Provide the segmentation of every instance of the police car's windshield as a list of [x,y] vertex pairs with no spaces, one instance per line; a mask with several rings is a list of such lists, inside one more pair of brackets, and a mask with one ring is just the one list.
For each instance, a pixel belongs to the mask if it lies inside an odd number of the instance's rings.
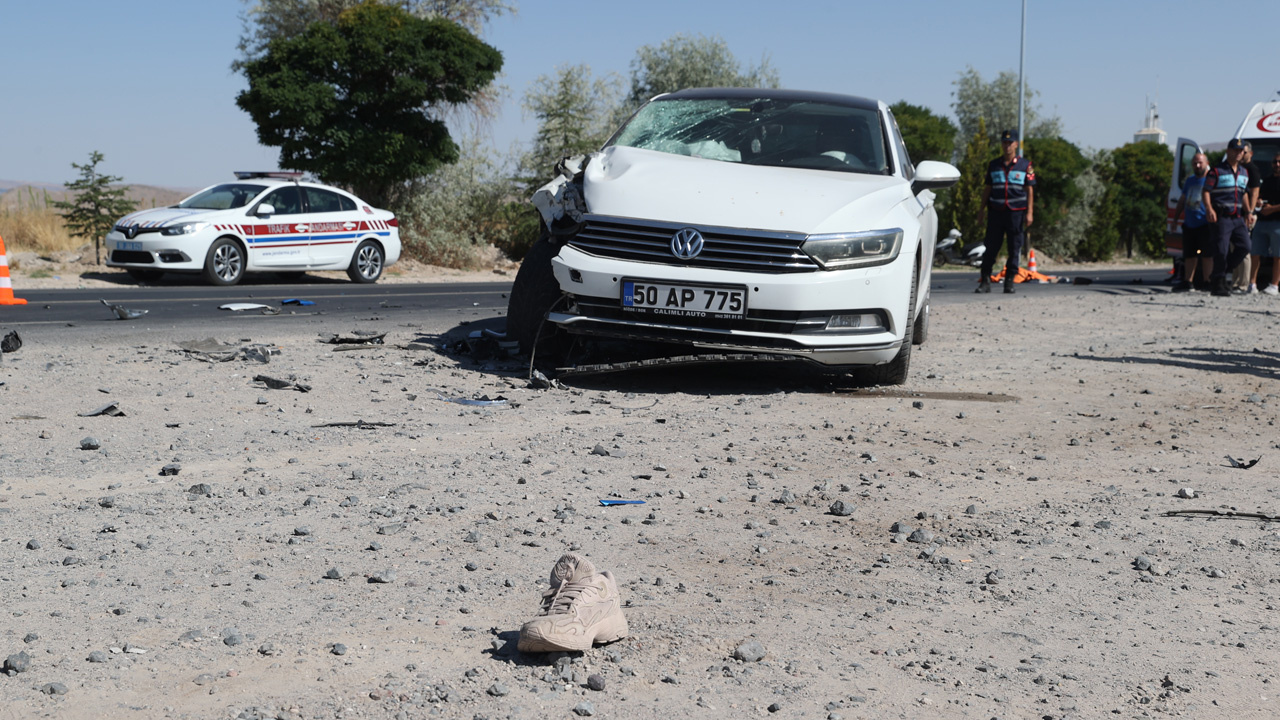
[[760,98],[699,98],[695,99],[658,99],[641,108],[609,144],[750,165],[805,168],[871,174],[891,173],[877,111],[813,101]]
[[187,209],[223,210],[239,208],[245,206],[255,197],[265,190],[267,186],[245,183],[229,183],[216,186],[203,191],[181,202],[177,207]]

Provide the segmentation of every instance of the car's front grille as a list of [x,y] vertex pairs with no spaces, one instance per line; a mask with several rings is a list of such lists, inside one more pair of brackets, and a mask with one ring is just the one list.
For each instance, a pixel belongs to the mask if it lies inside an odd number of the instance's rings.
[[156,233],[161,232],[164,228],[158,225],[151,227],[136,227],[132,236],[129,233],[130,228],[127,226],[116,226],[114,229],[128,237],[132,237],[138,235],[150,233]]
[[143,251],[113,250],[111,256],[112,262],[143,264],[152,264],[155,262],[151,253]]
[[[585,228],[568,241],[570,245],[585,252],[602,257],[685,266],[773,273],[806,272],[819,270],[818,265],[799,248],[805,239],[805,234],[763,231],[651,221],[587,214]],[[672,235],[683,228],[694,228],[703,236],[704,244],[700,254],[691,260],[678,258],[671,252]]]

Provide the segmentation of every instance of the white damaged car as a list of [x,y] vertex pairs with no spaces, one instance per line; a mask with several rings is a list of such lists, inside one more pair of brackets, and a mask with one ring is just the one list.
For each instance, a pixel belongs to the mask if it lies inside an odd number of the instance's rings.
[[523,261],[510,297],[506,331],[528,353],[556,334],[676,343],[704,352],[788,356],[840,371],[859,369],[875,384],[900,384],[906,381],[912,345],[926,340],[929,317],[929,284],[937,227],[933,189],[950,186],[960,178],[956,167],[932,160],[912,165],[891,111],[884,103],[852,96],[797,91],[748,89],[694,89],[658,96],[639,109],[599,152],[561,162],[559,177],[537,192],[532,200],[544,217],[544,234]]
[[125,268],[134,279],[154,282],[166,273],[200,273],[213,285],[235,285],[247,272],[268,271],[295,276],[311,270],[345,270],[354,283],[376,283],[385,268],[398,260],[401,252],[397,218],[392,212],[376,209],[340,189],[297,180],[301,173],[275,172],[240,172],[236,182],[211,186],[171,207],[141,210],[119,219],[105,239],[108,252],[107,266]]

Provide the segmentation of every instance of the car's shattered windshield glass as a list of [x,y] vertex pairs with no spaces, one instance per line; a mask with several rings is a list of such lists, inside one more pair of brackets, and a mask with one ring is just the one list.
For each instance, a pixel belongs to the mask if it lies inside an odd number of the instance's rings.
[[265,190],[267,186],[239,183],[233,183],[215,186],[199,193],[181,202],[177,207],[187,209],[223,210],[239,208],[248,204],[252,199]]
[[765,99],[658,99],[641,108],[610,144],[742,164],[816,169],[871,174],[891,173],[877,111],[819,102]]

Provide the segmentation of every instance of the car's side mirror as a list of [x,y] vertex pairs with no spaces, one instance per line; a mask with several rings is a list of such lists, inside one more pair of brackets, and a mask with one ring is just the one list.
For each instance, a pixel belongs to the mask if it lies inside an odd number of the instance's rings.
[[273,215],[276,211],[273,205],[264,203],[258,206],[255,212],[255,215],[263,217],[267,217]]
[[915,176],[912,183],[912,193],[917,194],[923,190],[949,187],[955,184],[960,178],[960,173],[958,169],[950,164],[937,161],[923,161],[917,166]]

